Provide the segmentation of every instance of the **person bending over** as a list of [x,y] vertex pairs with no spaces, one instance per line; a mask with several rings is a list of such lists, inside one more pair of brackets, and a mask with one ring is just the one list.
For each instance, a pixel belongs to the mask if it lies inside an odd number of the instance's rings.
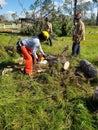
[[22,55],[24,59],[24,73],[30,75],[33,73],[33,64],[36,64],[37,62],[38,57],[36,52],[39,50],[42,55],[45,56],[45,54],[42,49],[41,44],[41,42],[43,42],[48,39],[50,38],[48,37],[50,37],[48,32],[46,31],[42,31],[40,34],[31,38],[29,38],[22,40],[17,43],[17,50],[20,50]]

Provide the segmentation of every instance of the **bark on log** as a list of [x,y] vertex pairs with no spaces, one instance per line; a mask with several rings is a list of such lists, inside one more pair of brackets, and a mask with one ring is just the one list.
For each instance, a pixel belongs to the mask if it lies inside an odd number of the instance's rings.
[[[49,56],[46,58],[48,62],[50,67],[52,67],[52,65],[57,63],[58,57],[56,56]],[[61,60],[60,58],[60,63],[61,63],[64,70],[67,70],[68,69],[70,64],[69,61],[63,60],[65,59]]]
[[88,76],[92,78],[96,77],[98,74],[98,70],[88,61],[84,59],[85,60],[81,60],[80,62],[80,66],[83,72]]

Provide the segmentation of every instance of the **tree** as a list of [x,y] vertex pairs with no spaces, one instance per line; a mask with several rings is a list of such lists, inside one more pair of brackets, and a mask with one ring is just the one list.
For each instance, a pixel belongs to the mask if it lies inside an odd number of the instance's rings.
[[91,3],[89,2],[91,1],[86,2],[84,1],[80,1],[77,6],[77,10],[82,12],[82,15],[85,19],[87,16],[86,17],[87,11],[90,11],[89,7]]
[[50,0],[37,0],[32,4],[31,3],[30,8],[32,11],[33,16],[36,17],[37,14],[41,15],[39,16],[41,17],[52,13],[49,12],[52,12],[53,6],[53,2]]
[[75,18],[77,10],[77,0],[74,0],[74,26],[75,24]]
[[96,24],[98,27],[98,8],[97,10],[97,15],[96,20]]
[[13,13],[11,14],[13,15],[11,15],[14,21],[16,20],[17,16],[17,12]]
[[2,15],[0,15],[0,22],[3,22],[5,19],[6,18]]
[[51,14],[54,8],[53,2],[50,0],[46,0],[44,1],[43,1],[42,5],[43,15],[46,16],[50,15],[51,17]]
[[93,0],[93,2],[98,2],[98,0]]
[[2,9],[2,6],[0,4],[0,9]]
[[93,2],[97,4],[97,11],[96,22],[97,27],[98,25],[98,0],[93,0]]
[[[66,14],[68,14],[72,16],[73,8],[73,0],[65,0],[64,5],[63,3],[63,7],[64,9]],[[75,1],[76,1],[77,0],[75,0]]]
[[50,17],[52,20],[52,15],[54,11],[54,6],[52,1],[50,0],[37,0],[32,4],[31,3],[30,8],[32,11],[33,22],[34,21],[36,22],[34,23],[36,28],[40,28],[38,29],[41,30],[44,28],[44,17],[48,16],[50,20]]

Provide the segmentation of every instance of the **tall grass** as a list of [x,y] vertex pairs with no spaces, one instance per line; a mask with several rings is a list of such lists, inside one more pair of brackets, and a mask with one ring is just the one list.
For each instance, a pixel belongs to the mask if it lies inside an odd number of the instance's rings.
[[[81,43],[81,52],[80,56],[76,57],[69,58],[71,53],[72,42],[71,37],[60,37],[56,39],[58,40],[53,40],[53,46],[51,47],[43,42],[42,47],[46,54],[56,55],[60,53],[66,45],[69,45],[69,49],[66,53],[66,59],[70,61],[70,66],[68,71],[60,71],[60,68],[58,68],[58,65],[52,67],[45,73],[40,73],[34,76],[35,77],[30,77],[26,75],[20,74],[18,70],[11,72],[4,76],[0,75],[0,130],[98,130],[98,122],[97,113],[90,99],[92,96],[95,88],[98,84],[98,80],[92,79],[87,79],[79,69],[79,63],[81,59],[86,59],[90,61],[94,66],[98,67],[98,34],[94,32],[98,31],[98,27],[87,27],[86,32],[90,32],[91,31],[95,33],[87,33],[86,34],[86,40]],[[1,35],[0,40],[1,40],[0,47],[1,48],[0,53],[0,57],[5,57],[0,59],[0,71],[2,71],[6,66],[15,64],[13,60],[20,56],[16,54],[13,56],[9,56],[6,51],[5,53],[4,46],[8,46],[8,42],[11,36],[9,35]],[[18,38],[16,34],[13,41],[12,39],[11,45],[15,46]],[[76,72],[79,72],[81,74],[80,76],[76,75]]]

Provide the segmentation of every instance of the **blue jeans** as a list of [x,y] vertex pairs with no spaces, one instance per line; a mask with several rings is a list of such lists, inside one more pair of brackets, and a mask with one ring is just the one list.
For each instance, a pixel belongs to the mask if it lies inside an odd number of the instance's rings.
[[73,43],[72,48],[72,55],[79,55],[80,53],[80,42],[76,43]]

